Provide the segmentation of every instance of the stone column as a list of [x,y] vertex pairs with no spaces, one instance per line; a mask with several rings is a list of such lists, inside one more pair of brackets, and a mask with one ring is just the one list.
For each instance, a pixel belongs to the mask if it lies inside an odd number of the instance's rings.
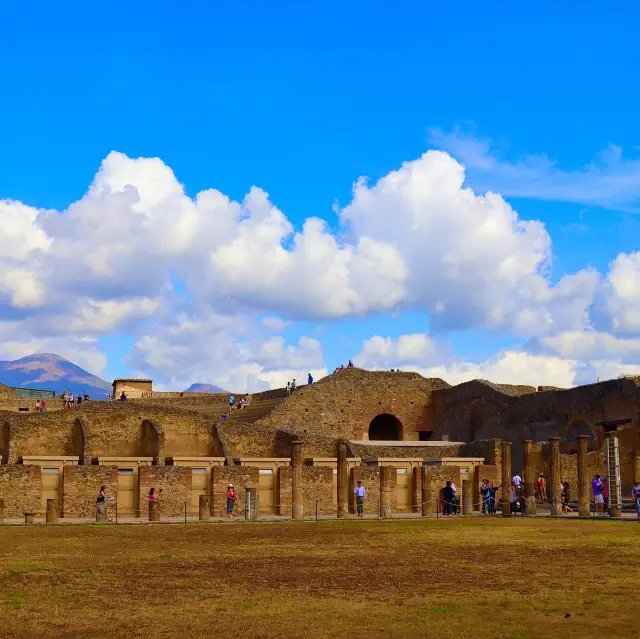
[[502,441],[501,444],[502,468],[502,511],[503,515],[510,515],[510,507],[509,490],[512,481],[511,468],[511,442]]
[[548,494],[551,504],[551,513],[554,517],[562,513],[561,501],[560,476],[560,437],[549,437],[550,451],[550,469],[548,485]]
[[590,514],[590,494],[588,470],[587,460],[588,446],[588,435],[579,435],[577,438],[577,460],[578,504],[578,510],[579,516],[588,517]]
[[392,468],[388,466],[380,466],[380,516],[383,518],[391,518],[391,474]]
[[473,511],[473,482],[468,480],[462,482],[462,515],[471,515]]
[[527,515],[536,515],[535,484],[535,470],[533,460],[533,444],[532,440],[524,440],[523,445],[523,473],[524,491],[523,493],[526,506],[526,511]]
[[341,440],[338,442],[337,461],[337,518],[348,518],[348,487],[347,446],[347,440]]
[[149,508],[149,522],[159,522],[160,520],[161,509],[160,508],[160,501],[156,499],[156,500],[148,500]]
[[292,479],[292,519],[297,520],[303,519],[304,512],[303,509],[303,489],[302,485],[303,481],[303,465],[302,442],[298,440],[292,442],[292,464],[293,468]]
[[432,473],[428,468],[424,467],[422,469],[422,498],[421,511],[423,517],[431,516],[433,514],[434,506],[432,499],[431,477]]
[[412,486],[411,497],[412,501],[411,508],[412,512],[417,513],[421,512],[421,500],[422,480],[423,468],[420,466],[412,468]]
[[5,509],[4,500],[2,499],[0,499],[0,524],[4,522],[4,513]]
[[259,518],[259,486],[257,485],[251,489],[251,497],[253,506],[252,507],[252,520],[257,521]]
[[208,521],[210,518],[210,497],[207,495],[199,495],[199,521]]
[[58,512],[57,501],[53,499],[47,499],[46,506],[46,523],[56,523],[58,520]]

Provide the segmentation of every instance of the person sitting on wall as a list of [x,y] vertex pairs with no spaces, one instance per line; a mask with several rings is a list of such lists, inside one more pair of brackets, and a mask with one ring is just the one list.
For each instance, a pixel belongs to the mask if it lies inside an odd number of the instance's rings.
[[354,368],[354,366],[351,360],[349,360],[348,363],[347,368]]

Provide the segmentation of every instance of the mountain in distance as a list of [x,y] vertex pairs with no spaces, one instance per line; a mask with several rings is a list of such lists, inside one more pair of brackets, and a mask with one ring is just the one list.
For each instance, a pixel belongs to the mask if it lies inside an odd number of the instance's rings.
[[211,384],[199,383],[194,383],[187,389],[183,392],[198,393],[207,393],[211,394],[222,393],[227,393],[224,389]]
[[0,361],[0,383],[10,387],[29,388],[54,391],[58,396],[66,390],[75,394],[87,391],[92,399],[107,399],[112,387],[110,383],[89,373],[66,359],[55,354],[45,353],[31,355],[14,361]]

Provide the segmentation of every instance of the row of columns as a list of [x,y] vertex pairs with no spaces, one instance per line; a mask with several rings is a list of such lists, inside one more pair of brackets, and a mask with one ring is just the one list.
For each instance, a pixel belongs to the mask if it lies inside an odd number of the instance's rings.
[[[551,437],[549,441],[550,445],[550,470],[548,480],[548,494],[551,504],[551,515],[561,514],[561,502],[560,481],[561,477],[560,458],[560,437]],[[587,435],[578,435],[577,442],[578,500],[580,516],[589,516],[590,493],[587,466]],[[349,488],[346,440],[340,440],[338,444],[337,459],[337,518],[348,518]],[[535,484],[536,481],[532,440],[524,440],[523,445],[523,470],[524,496],[528,514],[536,514]],[[292,488],[292,519],[303,519],[302,475],[303,461],[301,441],[294,441],[292,456],[293,475]],[[509,488],[512,482],[511,442],[501,441],[502,463],[502,486],[503,514],[510,515]],[[380,489],[381,517],[391,517],[391,468],[383,466],[380,469]],[[431,491],[427,473],[422,473],[422,515],[429,515],[433,511]],[[463,482],[462,511],[470,513],[473,507],[473,494],[470,482]]]
[[[588,435],[578,435],[577,440],[577,471],[579,516],[590,516],[590,495],[587,459],[588,445]],[[550,465],[547,485],[552,515],[559,515],[561,511],[561,493],[560,484],[561,476],[560,437],[550,437],[549,441],[550,447]],[[533,442],[526,439],[523,443],[523,472],[524,496],[528,513],[535,514],[536,510],[535,491],[535,469],[533,459]],[[502,441],[501,445],[502,461],[502,486],[503,514],[508,515],[510,511],[509,490],[512,479],[511,442]]]

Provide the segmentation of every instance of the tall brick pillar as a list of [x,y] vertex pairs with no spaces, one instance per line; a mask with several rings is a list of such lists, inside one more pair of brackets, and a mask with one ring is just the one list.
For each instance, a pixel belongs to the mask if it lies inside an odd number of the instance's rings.
[[428,468],[422,467],[422,498],[421,511],[423,517],[431,516],[433,514],[434,506],[432,499],[432,473]]
[[529,515],[536,515],[535,485],[535,470],[533,460],[533,444],[532,440],[523,440],[523,467],[524,495],[526,506],[526,513]]
[[418,466],[413,468],[412,473],[412,491],[411,495],[412,499],[412,512],[417,513],[421,512],[422,490],[422,483],[423,467]]
[[293,469],[292,478],[292,518],[295,520],[303,519],[303,489],[302,485],[303,481],[303,466],[302,443],[299,439],[292,442],[292,465]]
[[509,489],[512,483],[511,454],[511,442],[502,441],[501,444],[502,466],[502,511],[503,515],[510,515],[510,508]]
[[590,494],[588,470],[587,460],[588,446],[588,435],[579,435],[577,438],[577,471],[578,493],[578,510],[579,516],[589,517],[590,513]]
[[551,504],[551,513],[554,517],[562,513],[561,503],[560,474],[560,437],[549,437],[550,453],[550,469],[548,487],[548,494]]
[[337,518],[348,518],[348,489],[349,485],[348,480],[347,455],[347,440],[340,440],[338,443],[337,458]]
[[380,466],[380,516],[383,518],[391,518],[391,474],[392,468],[388,466]]
[[59,511],[56,499],[47,499],[46,504],[46,523],[57,523],[59,516]]
[[462,482],[462,514],[467,515],[471,515],[473,511],[473,481],[467,480]]

